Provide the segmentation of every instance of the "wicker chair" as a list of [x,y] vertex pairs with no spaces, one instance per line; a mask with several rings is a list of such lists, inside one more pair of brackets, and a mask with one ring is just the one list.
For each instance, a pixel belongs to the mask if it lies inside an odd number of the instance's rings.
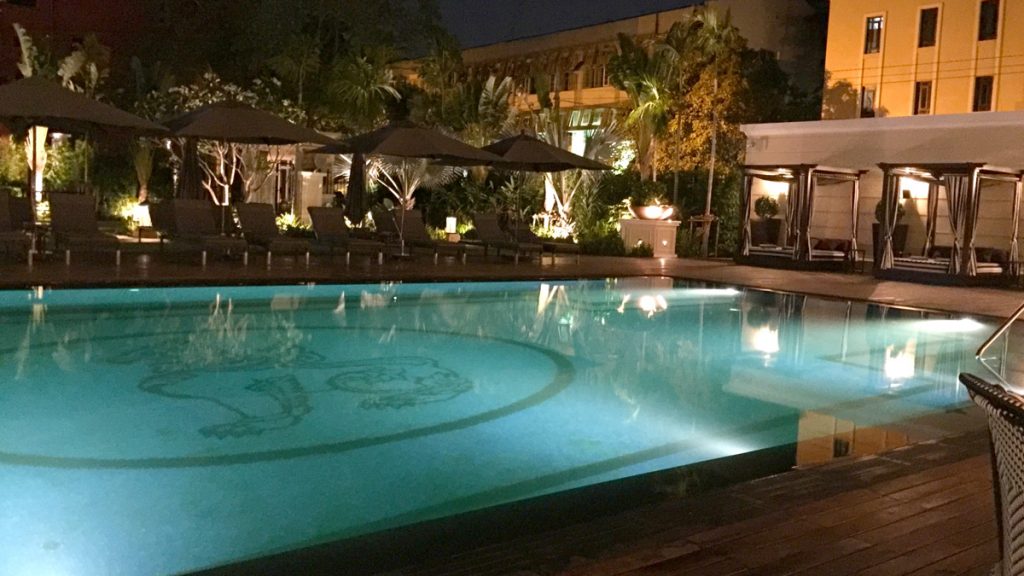
[[995,498],[1000,539],[1000,561],[991,573],[1000,576],[1018,576],[1024,574],[1024,397],[1008,392],[1004,388],[989,383],[971,374],[960,374],[960,381],[967,387],[974,402],[984,409],[988,417],[991,441]]
[[15,222],[10,211],[10,196],[6,193],[0,193],[0,247],[5,253],[26,255],[30,267],[32,263],[32,238],[23,227],[20,222]]

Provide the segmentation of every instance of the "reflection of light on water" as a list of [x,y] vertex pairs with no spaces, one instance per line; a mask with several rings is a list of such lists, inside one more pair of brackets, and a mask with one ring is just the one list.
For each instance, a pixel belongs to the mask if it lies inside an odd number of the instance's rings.
[[778,329],[774,329],[767,325],[757,328],[752,337],[752,345],[754,349],[767,355],[778,353],[780,349],[779,344],[779,340]]
[[935,319],[918,321],[913,323],[913,327],[919,331],[940,334],[971,333],[985,328],[984,324],[970,318],[962,318],[960,319]]
[[713,451],[722,455],[723,456],[731,456],[748,453],[753,451],[753,448],[734,441],[716,439],[714,440],[707,440],[706,445],[710,447]]
[[667,302],[662,295],[653,296],[651,295],[643,295],[638,301],[638,307],[650,318],[656,313],[666,310],[668,306]]
[[691,296],[707,297],[724,296],[735,296],[740,294],[740,291],[734,288],[692,288],[679,291],[682,295]]
[[886,355],[884,365],[884,372],[887,379],[896,382],[902,382],[913,378],[915,374],[915,363],[916,339],[911,339],[905,347],[896,352],[896,346],[891,345],[886,348]]

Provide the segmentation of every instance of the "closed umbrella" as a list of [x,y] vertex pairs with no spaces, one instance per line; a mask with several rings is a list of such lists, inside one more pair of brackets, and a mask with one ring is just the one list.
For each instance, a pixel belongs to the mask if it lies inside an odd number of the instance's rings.
[[[387,156],[401,158],[404,164],[409,159],[429,159],[440,165],[461,166],[486,165],[501,162],[501,157],[471,146],[434,130],[405,122],[400,122],[320,148],[313,150],[314,153],[347,154],[370,156]],[[400,212],[399,233],[401,254],[405,254],[404,226],[405,208],[403,205]]]

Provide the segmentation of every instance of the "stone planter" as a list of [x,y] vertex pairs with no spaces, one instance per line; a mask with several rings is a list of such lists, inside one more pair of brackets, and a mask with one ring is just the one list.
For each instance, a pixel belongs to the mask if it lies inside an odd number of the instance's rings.
[[680,222],[669,220],[656,220],[624,219],[619,221],[620,225],[620,233],[627,251],[634,247],[640,242],[650,245],[653,249],[653,258],[672,258],[676,257],[675,249],[676,235]]

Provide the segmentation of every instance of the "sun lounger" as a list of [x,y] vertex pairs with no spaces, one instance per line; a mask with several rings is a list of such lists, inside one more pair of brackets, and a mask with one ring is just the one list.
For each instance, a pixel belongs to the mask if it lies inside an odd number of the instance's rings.
[[32,261],[32,239],[23,226],[14,222],[10,212],[10,196],[4,192],[0,198],[0,247],[6,254],[25,254],[31,267]]
[[275,221],[275,211],[273,205],[262,203],[237,204],[236,208],[244,238],[251,245],[256,245],[265,249],[268,269],[270,267],[273,253],[304,254],[307,267],[309,264],[310,244],[308,240],[300,238],[287,237],[280,234]]
[[581,251],[579,245],[567,240],[563,241],[538,237],[532,230],[527,227],[520,227],[516,232],[516,236],[518,241],[530,244],[540,244],[543,248],[545,252],[550,252],[552,263],[553,265],[557,254],[571,254],[576,256],[576,262],[579,263]]
[[333,257],[334,249],[345,250],[346,265],[349,264],[352,250],[377,254],[378,264],[383,264],[383,257],[385,244],[375,240],[353,238],[345,221],[344,210],[340,208],[320,207],[309,207],[307,210],[310,216],[318,244],[328,247]]
[[[164,230],[176,244],[193,247],[201,252],[202,264],[205,268],[209,252],[221,254],[242,254],[244,264],[248,264],[248,246],[244,239],[222,235],[209,201],[196,199],[177,199],[170,202],[170,210],[157,209],[158,215],[155,219],[164,219],[162,226]],[[169,211],[173,216],[173,224],[167,221],[166,216]],[[151,220],[153,216],[151,207]]]
[[[422,214],[419,210],[409,210],[405,212],[403,237],[406,246],[410,248],[410,253],[412,248],[425,248],[432,251],[434,263],[438,262],[439,254],[443,252],[459,257],[465,264],[467,253],[467,244],[455,243],[436,239],[430,236],[423,221]],[[401,214],[396,212],[394,218],[396,222],[400,222]]]
[[92,196],[60,193],[51,193],[49,196],[50,206],[51,228],[57,250],[64,249],[66,265],[70,265],[72,250],[103,252],[115,251],[115,263],[120,266],[121,254],[121,244],[115,236],[100,231],[96,218],[95,200]]
[[473,217],[474,226],[480,241],[488,252],[492,247],[500,257],[502,249],[514,253],[515,262],[518,263],[520,254],[528,255],[535,252],[541,258],[544,248],[540,243],[523,242],[517,241],[508,236],[500,227],[497,215],[475,213]]

